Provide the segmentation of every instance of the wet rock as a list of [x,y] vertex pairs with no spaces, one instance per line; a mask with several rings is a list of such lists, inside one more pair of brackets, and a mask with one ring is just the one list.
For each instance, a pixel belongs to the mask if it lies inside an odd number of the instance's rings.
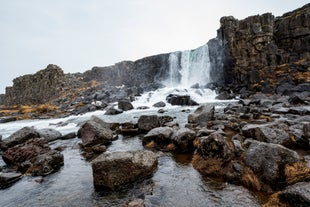
[[69,133],[68,133],[62,136],[61,139],[64,140],[72,139],[77,137],[77,134],[75,132],[71,132]]
[[48,145],[46,140],[43,138],[34,138],[36,139],[31,139],[22,144],[16,145],[12,147],[5,151],[2,155],[3,160],[6,164],[16,166],[20,164],[25,161],[32,159],[32,158],[37,156],[41,153],[45,153],[49,151],[50,149]]
[[128,100],[119,100],[118,103],[118,108],[123,111],[127,111],[132,109],[134,108],[130,101]]
[[0,172],[0,189],[2,189],[8,187],[22,178],[22,174],[20,173],[15,173],[11,172],[5,173]]
[[93,173],[94,185],[96,191],[103,190],[115,190],[129,183],[136,181],[153,174],[157,167],[157,159],[156,154],[150,151],[129,151],[125,152],[116,152],[103,154],[98,157],[92,161],[92,169]]
[[175,144],[177,147],[178,151],[183,152],[189,152],[194,150],[193,142],[196,137],[196,135],[195,131],[192,130],[187,128],[182,128],[178,130],[173,134],[172,139]]
[[40,137],[39,133],[32,127],[25,127],[15,132],[7,138],[4,141],[3,139],[3,144],[4,144],[9,148],[14,146],[18,144],[20,144],[32,138],[36,138]]
[[137,135],[139,133],[139,129],[137,125],[138,124],[130,123],[132,122],[128,122],[121,124],[119,128],[122,134],[125,135]]
[[143,137],[143,144],[147,144],[153,141],[156,145],[157,147],[162,148],[171,143],[172,142],[171,137],[173,133],[174,132],[172,128],[168,127],[159,127],[151,130]]
[[113,107],[110,107],[106,110],[105,115],[115,115],[123,113],[123,111],[119,109],[117,109]]
[[200,137],[198,140],[197,149],[197,153],[202,156],[202,157],[207,159],[210,158],[214,158],[219,159],[223,161],[228,161],[232,159],[233,159],[233,150],[224,136],[216,132],[206,137]]
[[47,143],[47,141],[43,138],[34,138],[36,139],[31,139],[22,144],[17,145],[9,149],[3,153],[2,157],[5,163],[12,167],[16,167],[20,172],[24,173],[28,173],[34,175],[46,175],[51,173],[59,169],[59,167],[63,165],[64,160],[63,155],[59,152],[55,150],[51,150]]
[[188,119],[188,123],[191,123],[198,124],[201,126],[207,125],[206,124],[207,122],[214,119],[214,115],[215,109],[214,105],[201,105],[203,106],[199,106],[194,112],[195,113],[189,114]]
[[139,117],[138,122],[138,128],[142,131],[150,131],[152,129],[160,126],[159,119],[160,118],[156,115],[143,115]]
[[161,107],[165,107],[166,106],[165,102],[161,101],[156,103],[152,106],[155,107],[160,108]]
[[38,155],[37,157],[31,160],[32,164],[31,167],[28,168],[26,172],[27,173],[37,176],[45,176],[59,170],[60,167],[64,165],[64,158],[62,154],[58,151],[55,150],[51,150],[46,153]]
[[284,186],[285,180],[284,169],[285,165],[295,163],[299,161],[299,157],[297,153],[282,146],[283,145],[269,143],[259,142],[254,140],[249,142],[250,144],[246,152],[245,157],[245,161],[246,165],[250,167],[260,178],[262,180],[271,187],[275,189],[278,189]]
[[310,206],[310,182],[300,182],[286,188],[284,191],[280,193],[279,197],[281,202],[286,203],[293,207],[305,207]]
[[183,105],[192,106],[199,105],[199,104],[191,99],[189,95],[181,95],[175,94],[171,94],[166,97],[166,101],[172,105],[178,105],[185,106]]
[[58,131],[54,129],[48,128],[44,128],[46,129],[40,129],[36,131],[38,132],[40,137],[45,138],[47,141],[48,142],[54,141],[61,138],[62,136],[62,134]]
[[253,138],[259,141],[264,142],[278,144],[289,147],[295,145],[294,141],[290,139],[290,136],[288,132],[288,127],[286,124],[282,123],[278,123],[278,124],[273,123],[271,124],[260,124],[262,125],[256,124],[251,124],[245,125],[242,129],[243,135],[248,138]]
[[4,117],[0,118],[0,123],[6,123],[18,120],[15,118],[17,117]]
[[113,140],[113,133],[110,128],[108,128],[106,123],[101,120],[101,121],[94,119],[92,119],[83,124],[79,130],[78,134],[81,136],[83,145],[86,146],[100,144],[110,144]]

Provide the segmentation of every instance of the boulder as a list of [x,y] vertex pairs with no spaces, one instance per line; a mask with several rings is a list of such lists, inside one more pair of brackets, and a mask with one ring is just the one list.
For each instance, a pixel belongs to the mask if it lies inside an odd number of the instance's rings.
[[146,132],[152,129],[160,126],[159,119],[160,118],[156,115],[143,115],[139,117],[138,122],[138,128],[142,131],[146,131]]
[[0,189],[2,189],[8,187],[12,184],[16,182],[22,178],[22,174],[20,173],[16,173],[12,172],[4,173],[0,172]]
[[16,167],[20,172],[24,173],[28,173],[34,175],[46,175],[51,173],[57,170],[62,166],[64,162],[64,158],[62,154],[55,150],[51,150],[47,143],[47,141],[43,138],[34,138],[36,139],[31,139],[22,144],[17,145],[9,149],[2,154],[2,157],[5,163],[12,167]]
[[156,103],[152,106],[155,107],[160,108],[161,107],[165,107],[166,106],[165,102],[161,101]]
[[72,139],[77,137],[77,136],[76,132],[71,132],[69,133],[68,133],[62,136],[61,139],[64,140]]
[[291,165],[299,161],[299,157],[296,152],[286,148],[283,146],[278,144],[266,143],[253,140],[249,142],[249,146],[246,152],[245,157],[245,161],[246,165],[250,167],[253,171],[253,172],[257,174],[263,182],[269,185],[274,189],[278,189],[282,187],[285,183],[285,178],[284,169],[287,164]]
[[119,109],[117,109],[113,107],[110,107],[106,110],[105,115],[116,115],[122,113],[123,113],[123,111]]
[[54,129],[48,128],[44,128],[46,129],[40,129],[36,131],[39,133],[39,136],[45,138],[47,141],[48,142],[54,141],[61,138],[62,136],[62,134],[58,131]]
[[4,117],[0,118],[0,123],[6,123],[14,121],[18,120],[17,119],[16,117]]
[[290,134],[289,136],[288,129],[289,129],[287,125],[283,123],[274,123],[270,124],[248,124],[243,127],[242,128],[243,135],[247,138],[252,138],[262,142],[272,143],[276,144],[280,144],[284,146],[289,147],[295,144],[294,140],[290,139]]
[[113,140],[113,133],[111,129],[107,127],[106,123],[99,119],[92,119],[83,124],[79,130],[78,135],[80,135],[81,136],[83,145],[86,146],[94,145],[99,144],[110,144]]
[[137,124],[131,123],[132,122],[128,122],[120,124],[119,128],[121,133],[124,135],[137,135],[139,132],[139,128],[138,130]]
[[174,133],[172,137],[173,142],[176,144],[178,151],[185,152],[189,152],[194,150],[193,142],[196,137],[196,135],[195,131],[192,130],[187,128],[181,128]]
[[153,141],[159,148],[161,148],[171,143],[172,143],[171,137],[173,133],[173,129],[169,127],[159,127],[151,130],[143,137],[143,144],[147,144]]
[[48,152],[50,149],[48,145],[46,140],[43,138],[35,138],[29,140],[24,143],[15,146],[10,148],[3,153],[2,156],[3,160],[7,165],[18,166],[18,165],[39,155],[39,154]]
[[166,101],[172,105],[182,105],[180,106],[186,105],[190,106],[199,105],[199,104],[191,99],[189,95],[182,95],[174,94],[170,94],[166,97]]
[[121,111],[126,111],[130,110],[134,108],[130,101],[131,100],[119,100],[118,103],[118,109],[123,110]]
[[291,186],[288,186],[284,191],[279,194],[280,201],[284,203],[288,203],[291,206],[305,207],[310,206],[310,182],[299,182],[301,183],[297,183]]
[[58,151],[54,150],[51,150],[46,153],[38,155],[38,156],[31,160],[32,163],[30,168],[25,172],[35,176],[45,176],[52,173],[56,171],[62,166],[64,165],[64,158],[62,154]]
[[189,114],[188,119],[188,123],[190,123],[197,124],[201,126],[205,126],[207,122],[214,119],[214,115],[215,109],[214,105],[209,105],[203,105],[198,107],[194,112],[195,113]]
[[156,154],[150,151],[128,151],[126,152],[115,152],[103,154],[99,156],[94,160],[92,162],[92,166],[94,185],[96,191],[103,190],[115,190],[125,185],[135,181],[140,180],[145,177],[150,176],[153,174],[157,167],[157,159]]
[[201,137],[198,139],[197,148],[197,153],[206,159],[211,158],[215,158],[225,162],[230,160],[234,158],[234,154],[233,150],[229,144],[227,138],[222,135],[216,132],[210,135],[205,137]]
[[3,140],[3,144],[4,144],[9,148],[22,143],[28,140],[33,138],[37,138],[40,137],[39,133],[32,127],[25,127],[15,132],[7,138]]

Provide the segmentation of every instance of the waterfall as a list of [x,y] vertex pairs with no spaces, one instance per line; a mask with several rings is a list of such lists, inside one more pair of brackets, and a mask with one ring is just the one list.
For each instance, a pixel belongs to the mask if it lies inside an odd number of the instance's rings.
[[208,45],[206,44],[194,50],[188,50],[181,52],[176,52],[170,53],[169,60],[169,74],[168,81],[166,81],[166,85],[170,87],[175,87],[180,86],[185,87],[189,87],[195,84],[199,84],[200,87],[205,86],[210,80],[210,61]]

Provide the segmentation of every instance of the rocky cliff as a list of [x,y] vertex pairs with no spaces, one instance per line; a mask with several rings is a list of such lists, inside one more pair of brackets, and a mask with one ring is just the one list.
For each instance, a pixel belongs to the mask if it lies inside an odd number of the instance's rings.
[[[231,16],[221,18],[217,37],[208,42],[211,69],[210,74],[212,85],[225,90],[233,90],[236,94],[250,95],[258,92],[269,93],[283,93],[310,91],[310,4],[286,14],[280,17],[275,17],[270,13],[252,16],[240,21]],[[69,102],[75,99],[74,95],[85,96],[80,92],[92,88],[91,93],[96,93],[96,90],[111,86],[141,87],[145,90],[152,90],[159,86],[167,77],[169,73],[169,53],[142,58],[136,61],[124,61],[108,67],[95,67],[81,74],[66,74],[57,66],[51,65],[33,75],[26,75],[15,79],[13,87],[7,87],[5,96],[0,96],[0,104],[14,105],[19,104],[41,104],[66,96],[65,102]]]
[[293,87],[301,83],[310,82],[310,3],[303,7],[276,18],[270,13],[252,16],[242,20],[238,20],[231,16],[221,18],[220,22],[221,26],[218,32],[217,38],[222,45],[223,51],[223,81],[226,86],[233,86],[237,91],[244,87],[255,92],[273,93],[285,85],[289,85]]
[[5,102],[7,105],[26,104],[38,104],[45,103],[54,98],[58,97],[60,92],[62,91],[62,87],[65,81],[65,74],[58,66],[49,64],[46,69],[41,70],[36,73],[32,75],[25,75],[17,78],[13,80],[13,87],[6,87]]

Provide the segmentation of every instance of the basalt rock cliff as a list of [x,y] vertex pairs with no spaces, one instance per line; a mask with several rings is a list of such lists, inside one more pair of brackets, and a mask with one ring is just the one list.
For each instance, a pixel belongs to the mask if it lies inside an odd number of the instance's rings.
[[299,84],[310,83],[310,3],[301,8],[287,13],[280,17],[275,17],[270,13],[252,16],[242,20],[238,20],[231,16],[227,17],[222,17],[220,21],[221,26],[218,32],[217,40],[223,49],[222,53],[223,63],[222,83],[235,89],[237,92],[244,87],[255,92],[272,93],[278,92],[279,93],[292,89]]
[[[272,93],[286,94],[297,91],[297,92],[310,91],[310,3],[300,8],[276,18],[270,13],[252,16],[242,20],[238,20],[231,16],[221,18],[217,37],[208,42],[209,54],[211,68],[210,75],[211,85],[227,91],[232,91],[236,94],[242,94],[246,96],[259,92],[274,94]],[[139,88],[145,91],[158,88],[169,73],[169,53],[142,58],[136,61],[124,61],[108,67],[95,67],[83,73],[73,74],[66,74],[57,66],[51,65],[33,75],[27,75],[19,77],[13,80],[13,87],[6,87],[6,94],[0,96],[0,104],[10,105],[23,104],[43,104],[64,97],[68,103],[78,97],[75,96],[85,97],[85,92],[94,94],[99,89],[112,86],[122,86]],[[114,100],[116,96],[107,100]]]

